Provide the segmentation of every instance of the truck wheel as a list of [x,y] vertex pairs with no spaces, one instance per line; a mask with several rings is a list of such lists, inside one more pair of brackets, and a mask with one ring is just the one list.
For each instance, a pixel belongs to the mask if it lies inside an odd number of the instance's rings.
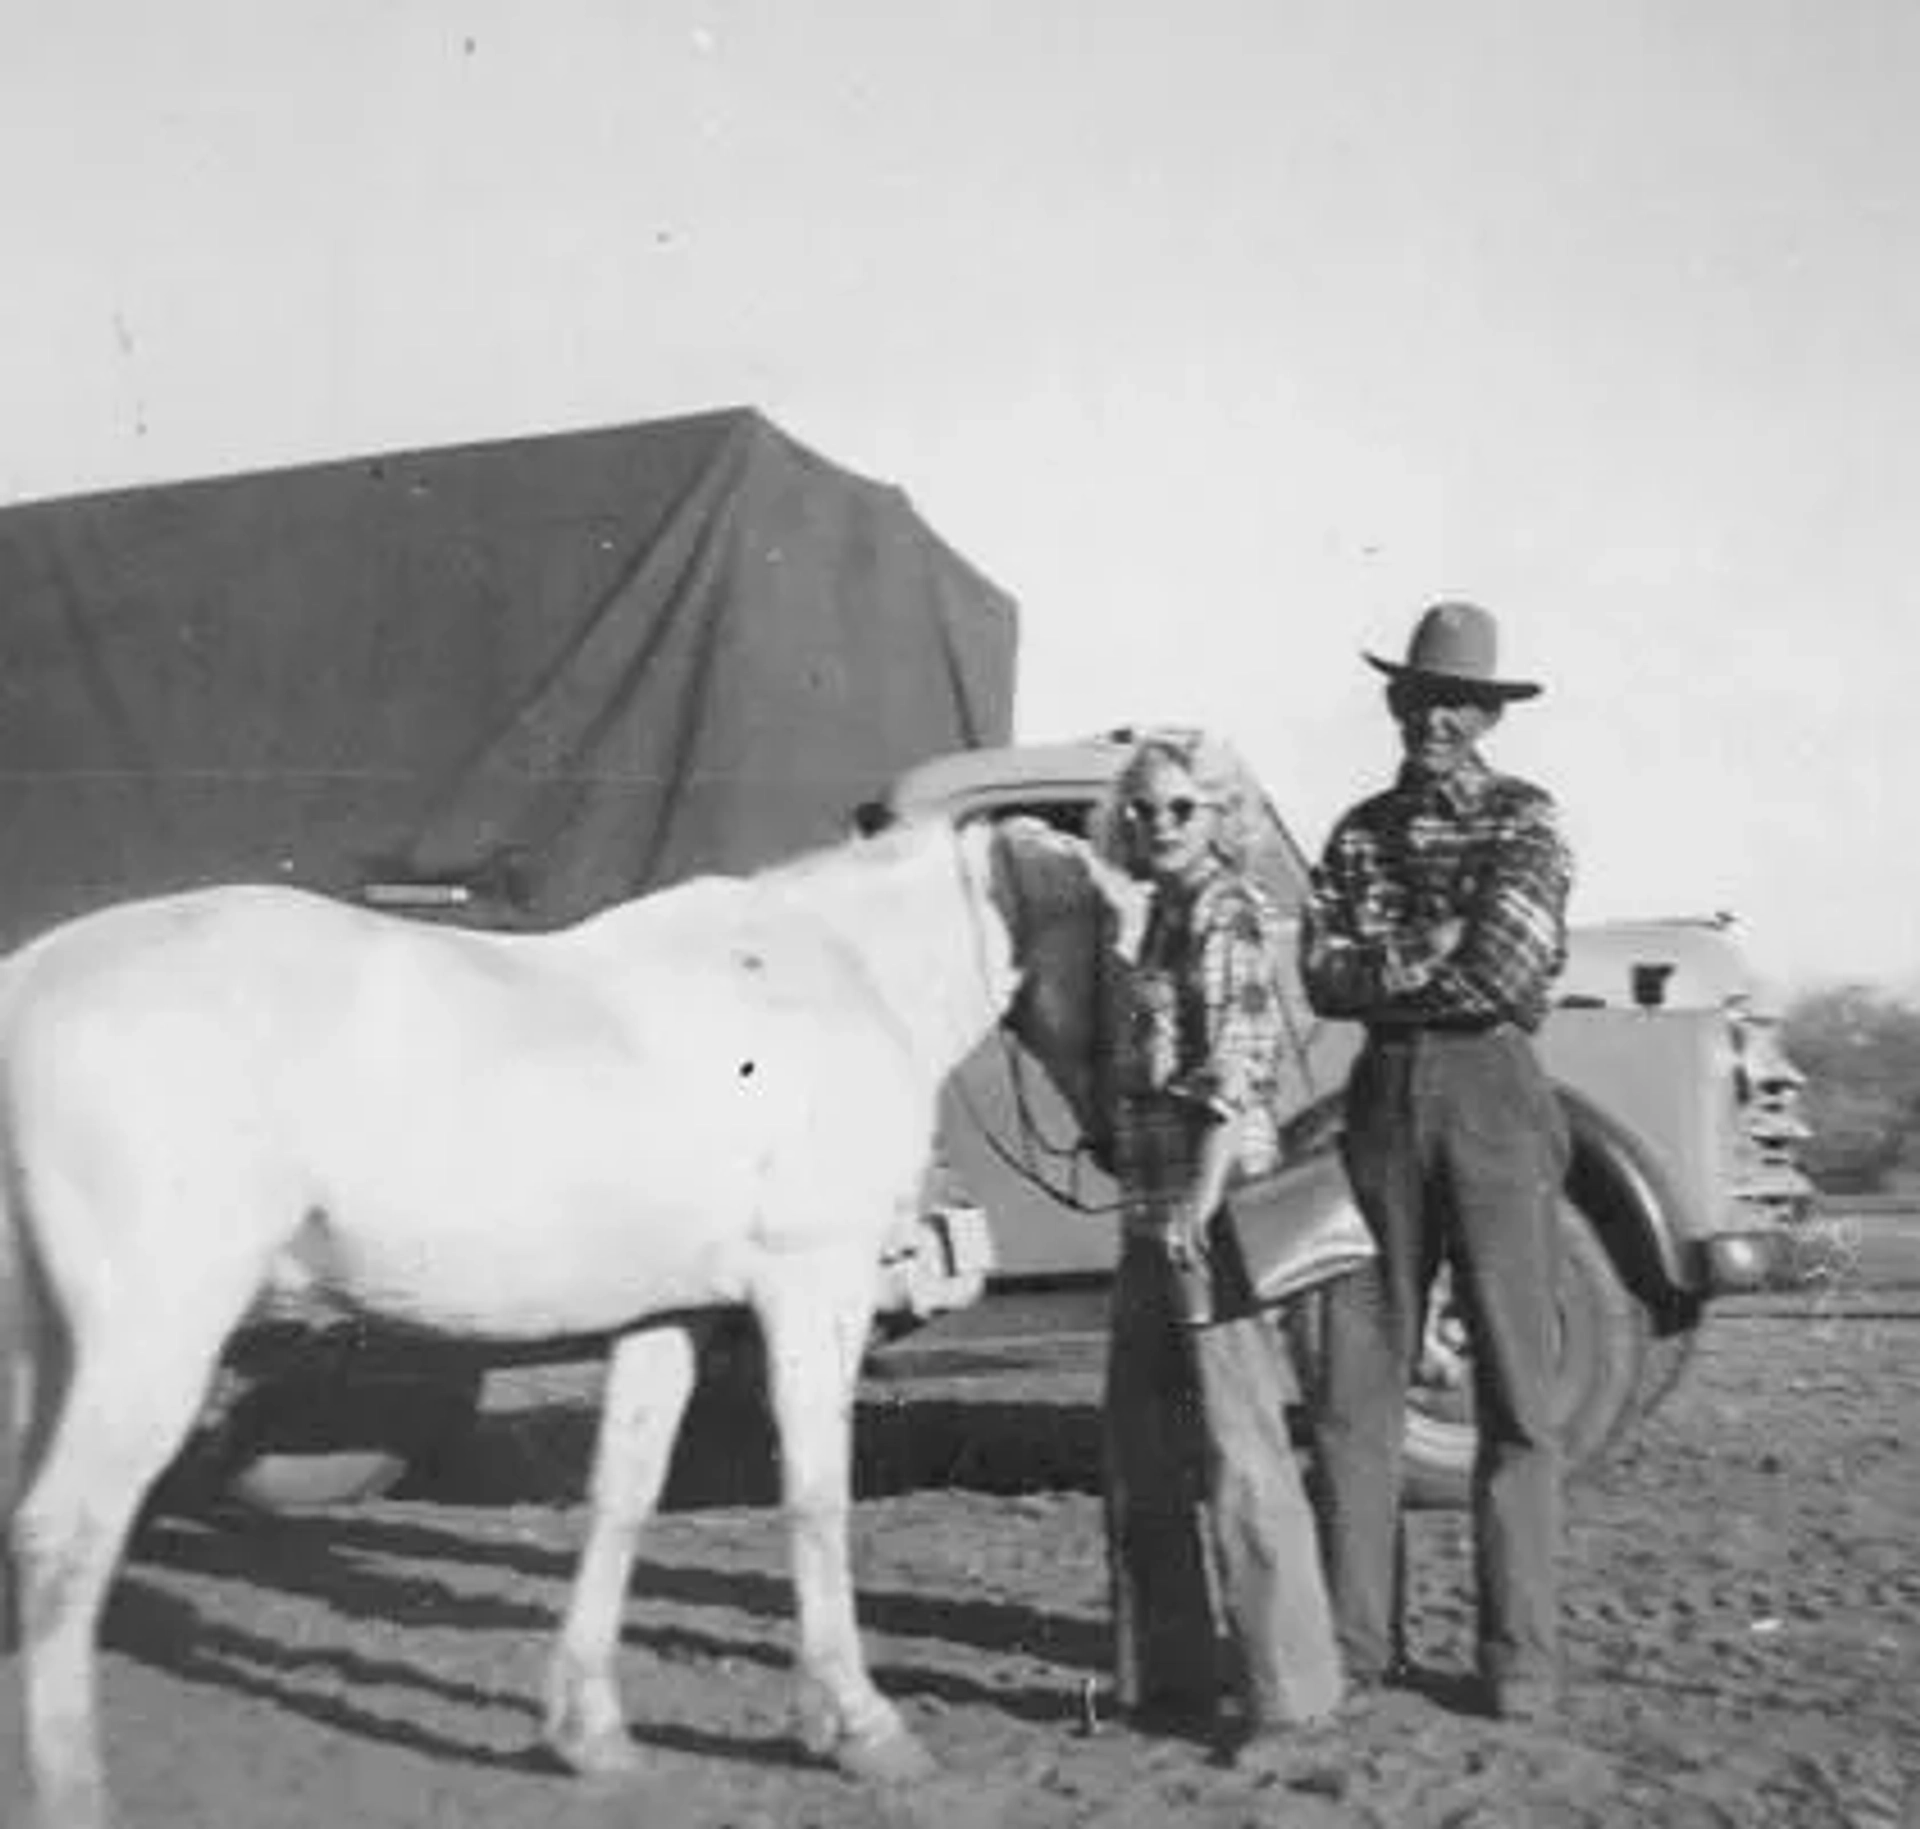
[[410,1465],[404,1456],[388,1450],[344,1450],[329,1454],[262,1454],[239,1468],[228,1480],[228,1493],[256,1511],[287,1514],[355,1505],[385,1496],[406,1476]]
[[[1569,1474],[1597,1457],[1624,1422],[1634,1416],[1650,1331],[1646,1312],[1625,1286],[1591,1224],[1570,1200],[1561,1200],[1560,1355],[1557,1376],[1560,1414],[1563,1420],[1563,1463]],[[1405,1450],[1405,1487],[1408,1503],[1435,1509],[1467,1506],[1477,1437],[1473,1419],[1471,1364],[1464,1357],[1442,1377],[1418,1380],[1410,1391]],[[1440,1336],[1461,1339],[1457,1321],[1445,1311],[1435,1319]]]
[[365,1502],[391,1492],[406,1476],[424,1474],[468,1437],[478,1414],[483,1374],[470,1367],[431,1375],[319,1383],[291,1377],[268,1379],[245,1397],[226,1426],[221,1452],[225,1492],[253,1509],[275,1513],[294,1513]]
[[[1560,1202],[1561,1243],[1559,1405],[1563,1423],[1563,1462],[1569,1474],[1598,1457],[1620,1429],[1642,1414],[1650,1371],[1648,1313],[1626,1288],[1592,1225],[1571,1200]],[[1428,1333],[1433,1346],[1410,1390],[1404,1448],[1404,1492],[1409,1505],[1454,1510],[1468,1506],[1477,1437],[1473,1417],[1472,1369],[1463,1326],[1442,1285],[1436,1290],[1436,1310]],[[1319,1303],[1296,1304],[1288,1326],[1310,1408],[1318,1379]],[[1677,1373],[1680,1350],[1654,1351],[1651,1362]]]

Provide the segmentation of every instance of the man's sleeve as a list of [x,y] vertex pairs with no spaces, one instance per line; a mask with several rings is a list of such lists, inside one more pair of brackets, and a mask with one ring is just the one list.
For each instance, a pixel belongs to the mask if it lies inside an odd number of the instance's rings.
[[1333,834],[1320,865],[1313,871],[1301,921],[1298,964],[1302,984],[1314,1012],[1327,1018],[1364,1018],[1404,1006],[1432,977],[1436,955],[1413,936],[1365,935],[1361,912],[1370,893],[1366,871],[1355,854],[1359,841],[1343,823]]
[[1539,1006],[1565,958],[1565,909],[1572,880],[1572,862],[1553,801],[1544,794],[1535,794],[1519,807],[1492,846],[1473,907],[1462,911],[1467,923],[1460,947],[1432,975],[1426,997],[1450,1010],[1508,1017]]

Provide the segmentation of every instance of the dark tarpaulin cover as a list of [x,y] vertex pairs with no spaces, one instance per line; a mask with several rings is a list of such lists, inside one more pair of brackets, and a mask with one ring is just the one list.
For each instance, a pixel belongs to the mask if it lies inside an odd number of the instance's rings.
[[483,917],[548,926],[703,870],[741,871],[844,834],[852,806],[927,755],[1010,739],[1016,631],[1014,603],[932,533],[902,493],[836,467],[746,409],[611,429],[404,454],[18,506],[0,511],[0,941],[8,943],[92,905],[198,882],[279,879],[355,896],[370,879],[467,880],[494,894]]

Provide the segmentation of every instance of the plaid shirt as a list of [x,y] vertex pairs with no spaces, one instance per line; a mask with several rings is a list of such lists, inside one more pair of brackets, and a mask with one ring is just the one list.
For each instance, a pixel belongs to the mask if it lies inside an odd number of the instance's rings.
[[1281,1002],[1278,916],[1267,895],[1245,876],[1218,868],[1189,896],[1157,891],[1139,954],[1131,969],[1108,975],[1104,1082],[1110,1089],[1113,1167],[1127,1199],[1130,1223],[1152,1227],[1193,1190],[1203,1135],[1217,1121],[1238,1125],[1240,1167],[1254,1173],[1274,1165],[1279,1155],[1275,1097],[1285,1019]]
[[[1565,961],[1565,906],[1573,868],[1551,797],[1526,781],[1493,773],[1477,761],[1451,783],[1437,783],[1404,769],[1392,787],[1355,807],[1335,828],[1314,879],[1301,930],[1300,968],[1309,999],[1321,1015],[1392,1024],[1461,1018],[1507,1019],[1531,1031],[1545,1018],[1550,984]],[[1441,960],[1426,936],[1430,925],[1452,917],[1464,922],[1459,949]]]

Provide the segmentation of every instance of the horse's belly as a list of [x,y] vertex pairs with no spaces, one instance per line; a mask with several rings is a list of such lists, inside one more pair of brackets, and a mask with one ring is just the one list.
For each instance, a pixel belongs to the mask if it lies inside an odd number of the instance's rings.
[[358,1203],[327,1219],[323,1277],[352,1301],[371,1310],[448,1331],[527,1337],[613,1328],[651,1313],[742,1300],[752,1243],[745,1219],[708,1202],[638,1201],[630,1194],[559,1186],[542,1201],[497,1202],[486,1199],[430,1209],[378,1200]]
[[661,1094],[648,1107],[581,1096],[494,1112],[486,1124],[439,1124],[419,1110],[405,1145],[359,1158],[329,1178],[325,1279],[364,1306],[445,1329],[524,1337],[616,1327],[649,1313],[743,1301],[767,1255],[878,1239],[917,1176],[930,1123],[906,1111],[861,1109],[831,1079],[803,1100],[740,1100],[729,1109]]

